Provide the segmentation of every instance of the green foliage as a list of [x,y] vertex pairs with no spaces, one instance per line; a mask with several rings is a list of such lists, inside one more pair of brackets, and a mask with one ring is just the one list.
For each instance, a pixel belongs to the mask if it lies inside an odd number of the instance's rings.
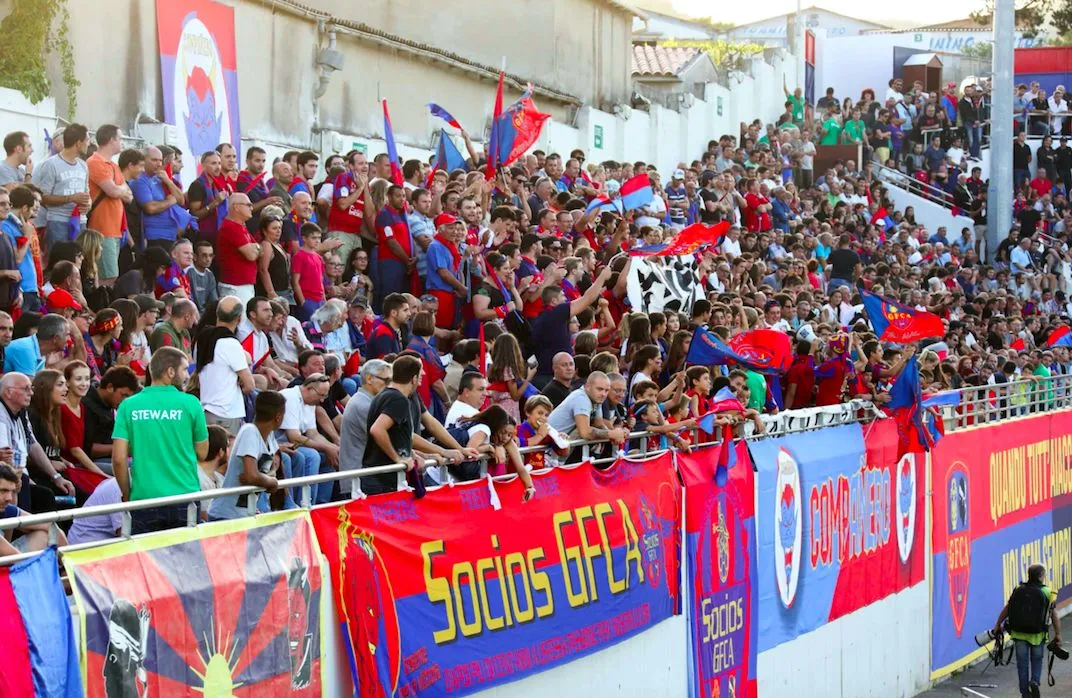
[[[18,90],[35,104],[50,95],[51,85],[46,72],[46,56],[54,51],[58,54],[68,102],[68,117],[74,117],[77,105],[77,90],[81,83],[76,79],[73,53],[69,38],[69,15],[66,0],[13,0],[11,12],[0,23],[0,86]],[[52,27],[58,16],[58,26]]]
[[715,40],[668,40],[660,44],[667,47],[691,47],[700,49],[708,54],[715,66],[729,70],[742,70],[746,60],[762,53],[765,47],[761,44],[749,42],[740,42],[719,39]]
[[[1035,37],[1044,27],[1048,23],[1053,26],[1057,34],[1063,35],[1072,30],[1072,0],[1027,0],[1023,2],[1018,2],[1015,12],[1016,29],[1028,37]],[[982,9],[969,15],[973,20],[985,25],[990,24],[994,9],[994,0],[984,0]]]
[[962,54],[968,56],[985,59],[991,59],[993,54],[993,43],[989,41],[978,41],[960,50]]

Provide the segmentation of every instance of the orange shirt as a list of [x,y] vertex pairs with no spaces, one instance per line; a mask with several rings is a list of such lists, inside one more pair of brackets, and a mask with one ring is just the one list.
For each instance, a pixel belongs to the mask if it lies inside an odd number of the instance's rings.
[[95,202],[100,198],[99,203],[93,208],[92,216],[87,222],[87,226],[102,233],[103,237],[118,238],[122,236],[123,217],[124,209],[122,200],[104,195],[99,185],[108,179],[118,186],[122,186],[126,182],[118,165],[95,152],[87,161],[90,197]]

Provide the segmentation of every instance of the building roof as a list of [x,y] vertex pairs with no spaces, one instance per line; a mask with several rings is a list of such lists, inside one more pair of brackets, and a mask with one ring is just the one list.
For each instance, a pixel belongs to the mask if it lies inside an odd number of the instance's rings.
[[[970,17],[940,23],[920,26],[897,30],[877,31],[871,33],[909,33],[932,32],[970,32],[975,33],[992,31],[992,23],[980,23]],[[1019,22],[1016,30],[1021,31],[1030,28],[1029,23]]]
[[632,75],[637,76],[660,77],[676,77],[701,53],[700,49],[693,47],[671,47],[643,44],[634,44],[632,58]]
[[[816,5],[812,5],[801,9],[801,14],[805,14],[818,11],[827,13],[827,14],[848,19],[865,24],[870,24],[877,28],[888,28],[880,23],[851,16],[836,12]],[[771,16],[745,23],[738,24],[734,29],[737,29],[767,22],[773,19],[791,16],[796,13],[790,12]]]

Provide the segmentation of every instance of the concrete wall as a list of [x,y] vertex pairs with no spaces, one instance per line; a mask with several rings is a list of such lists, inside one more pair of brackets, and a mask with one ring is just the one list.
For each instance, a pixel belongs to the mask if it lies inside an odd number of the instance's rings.
[[935,232],[938,227],[946,226],[947,236],[951,240],[959,238],[961,230],[966,227],[973,230],[974,223],[972,219],[966,216],[954,216],[949,209],[921,196],[914,194],[883,178],[889,197],[898,211],[904,211],[907,206],[913,206],[916,221],[930,233]]

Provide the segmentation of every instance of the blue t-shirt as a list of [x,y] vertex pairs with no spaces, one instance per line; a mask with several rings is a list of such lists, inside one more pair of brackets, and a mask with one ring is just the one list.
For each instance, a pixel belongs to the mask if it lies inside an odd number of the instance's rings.
[[[668,186],[665,190],[666,196],[669,204],[673,204],[686,201],[687,195],[684,184],[678,187]],[[671,206],[668,211],[670,219],[674,224],[684,224],[686,221],[686,213],[685,209],[674,208]]]
[[[144,239],[149,240],[157,240],[161,239],[174,240],[176,236],[177,224],[168,209],[156,214],[145,213],[143,208],[142,219],[142,227]],[[144,206],[146,203],[164,201],[168,196],[158,176],[143,175],[129,183],[135,199],[139,206]]]
[[453,276],[457,277],[453,269],[453,259],[450,251],[440,240],[433,240],[426,251],[426,262],[427,274],[425,286],[427,290],[454,292],[454,288],[440,277],[438,270],[445,269]]
[[536,317],[530,320],[531,332],[531,337],[540,339],[535,344],[535,353],[538,363],[538,373],[546,375],[553,375],[553,357],[558,353],[563,352],[572,353],[569,328],[570,310],[571,303],[563,302],[558,305],[543,312]]
[[[31,252],[28,248],[22,260],[18,265],[18,269],[21,274],[20,289],[23,293],[36,293],[38,290],[36,270]],[[17,253],[18,243],[18,238],[23,237],[22,224],[14,214],[9,214],[0,224],[0,228],[9,239],[13,248]]]
[[45,366],[45,360],[41,354],[38,340],[35,334],[11,342],[5,351],[3,368],[5,373],[18,372],[32,377],[39,371],[43,370]]

